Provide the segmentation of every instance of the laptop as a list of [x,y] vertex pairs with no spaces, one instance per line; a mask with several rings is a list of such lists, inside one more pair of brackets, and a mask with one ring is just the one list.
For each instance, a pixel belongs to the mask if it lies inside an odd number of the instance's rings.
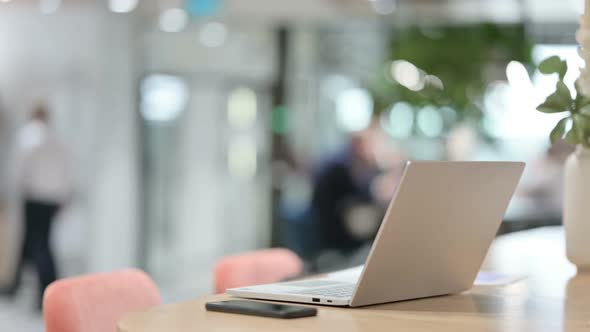
[[470,289],[497,231],[526,164],[519,162],[450,162],[412,161],[407,163],[397,190],[390,203],[366,262],[363,266],[310,279],[228,289],[227,293],[234,296],[258,299],[354,307],[457,293]]

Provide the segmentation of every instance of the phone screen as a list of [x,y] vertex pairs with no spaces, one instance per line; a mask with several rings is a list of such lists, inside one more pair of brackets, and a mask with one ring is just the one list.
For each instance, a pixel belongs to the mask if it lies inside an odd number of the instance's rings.
[[317,309],[309,307],[297,306],[253,301],[239,300],[229,300],[231,301],[212,302],[206,303],[206,309],[210,311],[215,311],[242,314],[263,316],[267,317],[288,318],[292,318],[314,316],[317,314]]

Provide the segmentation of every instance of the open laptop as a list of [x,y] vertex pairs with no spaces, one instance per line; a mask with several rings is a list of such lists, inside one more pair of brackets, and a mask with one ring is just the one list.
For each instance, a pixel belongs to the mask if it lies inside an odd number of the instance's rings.
[[358,268],[326,275],[320,278],[228,289],[227,294],[249,298],[353,307],[456,293],[472,288],[474,280],[493,240],[523,171],[525,163],[517,162],[447,162],[413,161],[407,163],[396,193],[391,201],[365,264]]

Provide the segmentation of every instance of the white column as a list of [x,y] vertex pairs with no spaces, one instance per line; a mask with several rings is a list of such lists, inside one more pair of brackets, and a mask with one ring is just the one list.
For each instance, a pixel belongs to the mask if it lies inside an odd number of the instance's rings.
[[125,17],[107,14],[100,18],[99,46],[96,48],[102,52],[96,59],[96,85],[95,124],[94,128],[95,142],[91,147],[93,164],[88,186],[89,232],[89,255],[88,268],[90,272],[111,270],[137,265],[139,232],[138,205],[138,164],[136,104],[134,57],[133,17]]

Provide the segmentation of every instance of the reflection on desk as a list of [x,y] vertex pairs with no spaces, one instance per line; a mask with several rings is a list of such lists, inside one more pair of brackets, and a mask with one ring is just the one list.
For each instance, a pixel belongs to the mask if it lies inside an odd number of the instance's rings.
[[203,330],[278,331],[390,331],[394,330],[409,331],[590,331],[590,274],[575,274],[575,268],[565,260],[563,245],[563,236],[561,228],[546,228],[501,237],[494,242],[483,268],[509,273],[526,274],[528,279],[503,287],[476,287],[461,294],[385,304],[352,309],[344,308],[320,307],[318,316],[293,320],[284,320],[208,312],[204,308],[205,302],[227,299],[225,295],[215,296],[179,304],[167,305],[143,312],[129,314],[120,321],[119,332],[145,332],[166,331],[173,332]]

